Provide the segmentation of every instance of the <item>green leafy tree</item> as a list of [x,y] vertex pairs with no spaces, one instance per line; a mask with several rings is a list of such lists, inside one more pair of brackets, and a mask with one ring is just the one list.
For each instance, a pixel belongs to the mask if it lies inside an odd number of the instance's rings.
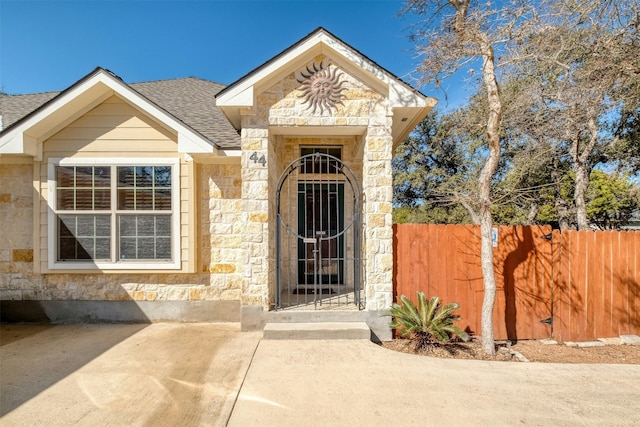
[[591,173],[589,190],[587,192],[587,213],[590,223],[603,230],[610,229],[618,229],[628,223],[634,211],[640,207],[640,193],[639,188],[630,181],[628,176],[614,173],[608,174],[600,170],[595,170]]

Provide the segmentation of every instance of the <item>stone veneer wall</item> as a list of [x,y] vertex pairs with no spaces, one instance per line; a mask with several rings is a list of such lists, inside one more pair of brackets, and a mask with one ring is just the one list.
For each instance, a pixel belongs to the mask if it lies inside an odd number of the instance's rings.
[[33,166],[29,164],[0,164],[0,299],[7,300],[22,300],[24,290],[28,294],[33,294],[33,260],[34,256],[33,243],[33,190],[32,186]]

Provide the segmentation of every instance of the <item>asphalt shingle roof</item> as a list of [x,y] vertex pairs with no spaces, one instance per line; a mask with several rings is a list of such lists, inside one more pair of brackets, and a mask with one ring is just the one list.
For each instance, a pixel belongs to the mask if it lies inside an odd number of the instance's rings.
[[[223,89],[224,85],[193,77],[129,84],[129,87],[136,91],[203,136],[219,147],[225,149],[233,149],[240,148],[240,136],[216,105],[215,95]],[[35,94],[15,95],[0,94],[0,111],[2,130],[7,128],[55,97],[61,92],[48,92]]]
[[41,93],[19,95],[8,95],[0,92],[0,112],[2,129],[5,129],[43,104],[55,97],[60,92],[47,92]]

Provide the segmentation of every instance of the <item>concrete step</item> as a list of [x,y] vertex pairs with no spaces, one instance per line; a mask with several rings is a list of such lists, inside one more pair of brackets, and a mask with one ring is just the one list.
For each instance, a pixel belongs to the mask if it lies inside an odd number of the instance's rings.
[[311,340],[362,339],[371,340],[371,332],[369,327],[365,321],[348,321],[346,322],[303,322],[285,323],[281,322],[271,323],[267,323],[264,328],[263,339],[276,340]]
[[280,311],[272,311],[264,314],[266,323],[305,323],[328,322],[366,322],[366,311],[349,311],[329,310],[325,311],[317,310],[308,310],[310,311],[297,310],[293,311],[284,310]]

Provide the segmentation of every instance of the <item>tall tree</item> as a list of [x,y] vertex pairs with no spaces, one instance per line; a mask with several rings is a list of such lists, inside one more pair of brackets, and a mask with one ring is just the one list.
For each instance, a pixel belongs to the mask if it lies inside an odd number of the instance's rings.
[[439,82],[467,65],[479,62],[481,69],[481,80],[485,95],[487,108],[484,120],[485,158],[477,183],[476,209],[469,209],[475,222],[481,225],[481,259],[484,287],[484,295],[482,309],[482,348],[486,354],[495,354],[493,319],[496,291],[496,284],[493,266],[493,254],[491,231],[493,226],[491,192],[494,174],[499,164],[501,152],[500,129],[502,114],[502,102],[496,68],[498,64],[496,49],[504,40],[508,40],[527,12],[524,5],[516,7],[515,1],[503,7],[493,7],[488,3],[482,3],[470,0],[408,0],[405,12],[417,14],[426,18],[422,27],[414,29],[413,39],[417,42],[418,51],[422,56],[422,63],[419,69],[425,82]]

